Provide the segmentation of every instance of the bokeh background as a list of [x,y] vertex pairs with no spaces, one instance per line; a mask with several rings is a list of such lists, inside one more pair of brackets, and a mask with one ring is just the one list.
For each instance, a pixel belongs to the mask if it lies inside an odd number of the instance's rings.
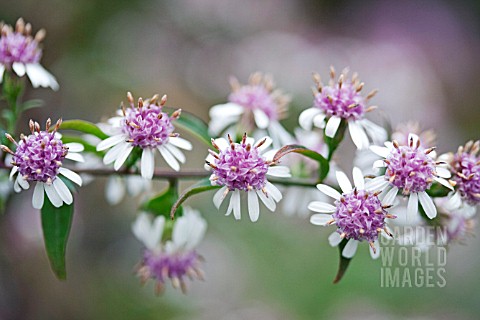
[[[27,89],[26,98],[41,98],[46,102],[44,108],[29,111],[24,120],[31,118],[44,122],[46,118],[81,119],[97,122],[111,115],[129,90],[137,96],[168,93],[169,105],[181,107],[208,121],[208,107],[225,101],[229,92],[228,77],[235,74],[244,83],[250,73],[257,70],[271,73],[279,86],[293,97],[289,117],[283,123],[292,129],[300,111],[311,105],[311,72],[317,71],[326,76],[330,65],[358,71],[367,89],[380,88],[373,102],[381,107],[379,114],[393,123],[414,119],[437,132],[440,152],[454,150],[468,139],[479,139],[480,5],[477,1],[388,1],[198,0],[85,0],[73,1],[51,0],[1,0],[0,20],[13,24],[19,16],[33,24],[34,29],[47,28],[42,64],[58,78],[60,91]],[[141,287],[132,270],[141,257],[141,245],[131,235],[130,226],[135,216],[138,199],[127,198],[118,206],[108,206],[103,196],[105,180],[100,178],[83,188],[76,198],[76,212],[67,254],[68,281],[59,283],[51,273],[43,247],[39,215],[30,205],[30,194],[14,195],[0,221],[0,319],[343,319],[354,318],[377,319],[477,319],[480,313],[479,240],[471,236],[463,245],[452,245],[449,252],[445,288],[380,288],[380,262],[371,260],[365,247],[360,248],[341,284],[331,284],[337,268],[337,250],[328,246],[326,239],[330,231],[310,225],[307,219],[262,211],[259,222],[254,224],[244,219],[238,223],[214,209],[210,194],[199,195],[191,203],[201,209],[209,224],[207,237],[199,250],[205,258],[206,281],[191,284],[188,296],[170,289],[161,297],[154,297],[152,284]],[[201,167],[206,151],[197,143],[185,168]],[[19,130],[25,133],[27,121],[23,121]]]

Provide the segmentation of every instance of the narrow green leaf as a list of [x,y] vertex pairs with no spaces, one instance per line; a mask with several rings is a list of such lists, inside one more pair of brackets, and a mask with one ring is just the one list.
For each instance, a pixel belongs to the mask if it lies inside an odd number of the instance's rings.
[[66,280],[66,265],[65,260],[66,248],[73,217],[73,205],[64,205],[58,208],[53,206],[47,196],[45,196],[45,202],[41,210],[41,216],[42,224],[45,246],[52,270],[59,280]]
[[[164,191],[145,202],[141,207],[141,209],[149,212],[154,214],[158,216],[162,215],[168,218],[170,214],[171,209],[177,200],[178,198],[177,183],[171,183]],[[177,209],[178,215],[182,215],[184,210],[180,207]]]
[[431,187],[427,190],[426,191],[429,196],[434,197],[444,197],[448,195],[451,191],[451,190],[444,186],[439,183],[435,182],[434,182]]
[[342,252],[348,241],[347,239],[343,239],[341,243],[340,243],[338,247],[339,249],[339,258],[340,258],[339,262],[339,266],[336,277],[335,278],[333,282],[335,284],[339,282],[343,277],[348,267],[351,260],[351,259],[343,257]]
[[44,104],[43,100],[39,99],[31,99],[33,100],[29,100],[23,103],[20,108],[21,110],[21,112],[27,111],[27,110],[35,108],[40,107]]
[[[211,147],[211,138],[208,131],[208,125],[202,120],[193,114],[182,110],[180,117],[174,122],[174,126],[186,131],[192,134],[198,138],[209,147]],[[162,108],[170,113],[174,111],[174,109],[169,107]]]
[[62,122],[60,128],[64,130],[73,130],[89,134],[91,134],[103,140],[109,137],[109,136],[102,131],[94,124],[90,122],[82,120],[67,120]]
[[321,181],[328,175],[329,169],[329,164],[327,160],[323,156],[316,152],[300,145],[287,145],[278,150],[274,156],[273,161],[276,162],[284,156],[289,153],[293,152],[304,156],[312,159],[318,162],[319,166],[319,171],[318,173],[319,181]]
[[171,219],[174,219],[175,213],[181,204],[190,197],[196,194],[207,191],[220,188],[220,186],[215,186],[211,185],[209,178],[204,178],[185,190],[180,196],[171,209],[170,216]]

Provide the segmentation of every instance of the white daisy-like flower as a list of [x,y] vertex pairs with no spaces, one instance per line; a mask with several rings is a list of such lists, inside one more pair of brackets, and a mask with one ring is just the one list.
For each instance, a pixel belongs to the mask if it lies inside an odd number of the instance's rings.
[[59,174],[70,180],[80,186],[82,185],[82,179],[78,174],[62,166],[65,159],[82,162],[84,161],[83,157],[80,153],[84,148],[82,144],[76,143],[63,143],[57,131],[61,124],[61,120],[58,120],[53,131],[49,132],[51,121],[49,118],[46,124],[46,130],[41,132],[39,124],[30,120],[30,126],[31,134],[28,136],[21,135],[21,139],[18,143],[8,134],[5,135],[16,147],[15,153],[6,146],[1,146],[4,151],[9,153],[13,156],[12,161],[13,168],[10,174],[11,179],[17,174],[14,184],[14,189],[16,193],[30,188],[30,182],[36,183],[33,195],[32,202],[33,207],[37,209],[42,209],[44,202],[44,194],[46,193],[50,201],[55,207],[59,207],[65,204],[70,205],[73,201],[73,197],[71,192],[65,183],[59,176]]
[[138,274],[143,282],[152,279],[156,282],[156,290],[157,294],[163,292],[166,281],[170,280],[174,288],[180,288],[185,294],[186,290],[185,278],[189,277],[192,281],[195,278],[203,280],[204,276],[200,266],[202,258],[195,250],[205,235],[207,224],[198,211],[185,206],[183,216],[177,218],[173,227],[171,239],[163,242],[162,237],[164,233],[165,223],[165,216],[158,216],[152,221],[151,216],[145,213],[140,214],[132,226],[132,230],[134,234],[146,247],[142,261],[138,269]]
[[267,135],[272,138],[274,148],[279,148],[285,145],[292,143],[294,139],[278,121],[286,117],[287,111],[287,107],[291,99],[279,90],[274,88],[274,83],[270,76],[257,72],[250,76],[249,83],[245,85],[241,85],[236,78],[232,77],[230,82],[232,91],[228,98],[228,103],[213,106],[210,110],[210,117],[209,130],[212,136],[217,136],[226,131],[234,136],[240,135],[244,132],[250,132],[252,136],[259,137]]
[[210,178],[212,185],[223,186],[216,193],[213,198],[214,205],[219,208],[226,196],[231,192],[231,196],[226,215],[229,215],[233,211],[235,219],[241,219],[241,194],[245,192],[248,198],[248,212],[252,222],[258,221],[259,215],[259,198],[270,211],[276,210],[276,203],[282,199],[282,194],[272,183],[267,180],[267,175],[279,177],[291,177],[289,167],[282,166],[278,166],[272,160],[276,150],[271,150],[265,153],[266,149],[271,145],[272,141],[268,136],[255,143],[254,139],[244,135],[241,143],[234,143],[229,135],[229,141],[223,138],[212,139],[212,143],[219,153],[209,150],[210,154],[206,158],[206,168],[212,170],[212,174]]
[[166,102],[166,96],[163,96],[158,104],[158,94],[145,101],[140,98],[136,108],[133,97],[129,91],[127,97],[131,108],[122,108],[119,112],[119,116],[110,119],[109,121],[115,134],[99,143],[97,146],[97,151],[102,151],[111,148],[105,155],[103,161],[106,165],[114,163],[114,169],[119,170],[135,147],[142,149],[141,164],[140,169],[142,177],[148,179],[152,179],[154,173],[155,163],[154,158],[155,150],[158,150],[169,166],[176,171],[180,170],[179,162],[184,163],[186,159],[184,153],[179,149],[191,150],[192,146],[190,142],[178,136],[178,134],[173,132],[175,128],[171,122],[178,118],[181,113],[180,109],[176,111],[170,116],[162,111],[162,107]]
[[378,196],[380,192],[376,191],[366,191],[364,177],[360,169],[355,167],[353,171],[354,188],[344,172],[340,171],[336,171],[336,176],[342,193],[327,185],[318,183],[317,187],[321,192],[335,200],[334,204],[318,201],[311,202],[307,207],[311,210],[319,213],[311,216],[310,222],[315,225],[326,226],[335,224],[338,229],[327,238],[331,246],[338,246],[344,238],[348,240],[341,254],[346,258],[351,258],[355,255],[359,242],[366,241],[370,244],[370,253],[373,259],[379,258],[380,252],[380,248],[378,239],[379,235],[385,233],[391,237],[392,235],[386,224],[386,219],[393,219],[396,217],[387,213],[386,209],[392,206],[394,198],[389,197],[385,197],[382,202]]
[[434,155],[434,147],[426,149],[422,146],[418,136],[414,134],[410,134],[408,138],[408,145],[401,145],[396,141],[385,143],[385,147],[377,146],[371,146],[369,149],[384,159],[378,160],[374,163],[374,167],[385,167],[386,171],[384,175],[374,178],[368,182],[367,189],[373,189],[385,191],[389,197],[395,197],[400,191],[405,196],[409,197],[407,208],[407,212],[408,216],[416,215],[419,201],[427,216],[431,219],[437,216],[437,210],[434,203],[430,197],[426,192],[435,181],[452,190],[454,190],[450,182],[446,180],[452,176],[447,168],[447,164],[443,162],[436,162]]
[[316,86],[314,93],[314,101],[312,107],[303,111],[299,117],[299,125],[306,130],[312,130],[312,126],[324,129],[326,137],[334,138],[342,121],[346,121],[352,140],[358,149],[364,149],[369,147],[369,136],[374,142],[378,140],[386,141],[387,135],[386,131],[381,127],[366,119],[365,114],[376,109],[376,106],[367,106],[368,101],[376,94],[376,90],[372,91],[364,98],[360,93],[364,85],[358,78],[356,74],[349,81],[345,70],[340,76],[336,82],[335,77],[335,70],[331,68],[329,85],[325,87],[322,83],[319,75],[315,73],[314,78]]
[[40,47],[40,43],[45,36],[45,30],[41,29],[36,33],[35,37],[31,37],[32,28],[29,23],[25,24],[22,18],[18,19],[14,30],[10,25],[4,25],[0,23],[1,34],[0,41],[0,83],[2,83],[4,71],[12,69],[20,77],[27,75],[31,82],[34,88],[40,87],[49,87],[54,90],[58,90],[59,86],[54,76],[41,66],[40,61],[42,54],[42,50]]

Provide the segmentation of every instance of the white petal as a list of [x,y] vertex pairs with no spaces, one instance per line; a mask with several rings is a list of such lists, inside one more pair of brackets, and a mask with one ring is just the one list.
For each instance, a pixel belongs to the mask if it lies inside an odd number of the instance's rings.
[[85,162],[85,160],[82,154],[78,153],[74,153],[68,152],[65,158],[68,159],[79,162]]
[[315,225],[326,226],[327,223],[332,220],[332,216],[328,214],[313,214],[310,219],[310,222]]
[[105,196],[108,203],[112,205],[115,205],[121,202],[125,194],[126,189],[124,180],[121,176],[115,175],[111,175],[107,180],[107,182],[105,188]]
[[414,146],[415,148],[419,140],[419,138],[416,134],[412,133],[409,133],[408,138],[408,143],[410,146],[410,141],[412,141],[413,148]]
[[232,196],[230,198],[229,205],[228,207],[225,215],[227,216],[230,215],[233,210],[233,203],[232,199],[233,195],[233,191],[232,194]]
[[247,192],[248,196],[248,210],[250,218],[252,222],[256,222],[258,220],[259,216],[259,204],[257,195],[255,191],[251,190]]
[[265,112],[259,109],[254,109],[253,111],[255,122],[258,128],[263,129],[267,128],[269,125],[270,121],[268,117],[265,113]]
[[342,256],[346,258],[351,258],[355,255],[358,245],[358,241],[354,239],[350,239],[345,246],[342,252]]
[[36,64],[28,64],[25,66],[27,74],[31,82],[33,87],[36,88],[40,86],[43,87],[49,87],[56,91],[60,88],[54,76],[45,69],[39,64],[35,63]]
[[432,219],[436,217],[437,215],[437,210],[432,200],[428,194],[424,191],[418,193],[419,200],[421,205],[425,212],[428,218]]
[[83,144],[79,143],[71,142],[73,143],[66,143],[65,146],[67,146],[69,152],[80,152],[84,151],[84,147]]
[[272,143],[272,139],[270,137],[266,136],[265,137],[258,139],[256,145],[265,139],[265,143],[263,143],[260,147],[256,148],[261,152],[262,152],[269,147]]
[[313,201],[308,204],[308,209],[312,211],[323,213],[333,213],[336,211],[336,207],[330,204],[324,202],[318,201]]
[[73,197],[70,191],[66,185],[61,179],[57,177],[53,182],[53,186],[63,202],[69,205],[73,202]]
[[192,150],[192,145],[188,140],[178,137],[170,137],[168,141],[173,145],[179,148],[186,150]]
[[328,137],[333,138],[335,135],[341,122],[341,118],[334,116],[332,116],[328,121],[325,128],[325,135]]
[[276,204],[272,197],[266,197],[264,193],[260,190],[256,190],[257,194],[264,204],[269,210],[273,212],[276,208]]
[[284,166],[272,166],[274,167],[269,167],[267,173],[269,175],[277,177],[291,177],[290,170],[288,167]]
[[320,128],[324,128],[325,126],[325,118],[326,118],[325,114],[318,114],[313,118],[313,122],[314,126]]
[[320,114],[321,114],[321,110],[317,108],[313,107],[312,107],[301,112],[300,116],[299,117],[299,123],[302,128],[309,131],[312,130],[312,126],[314,117]]
[[97,145],[96,150],[98,151],[102,151],[107,149],[122,142],[126,142],[125,141],[127,138],[125,134],[122,134],[118,135],[112,136],[102,141]]
[[18,168],[17,166],[13,166],[13,167],[10,173],[10,177],[9,175],[10,180],[12,180],[14,175],[18,172]]
[[119,143],[109,150],[108,150],[103,159],[103,163],[106,165],[113,163],[117,158],[121,157],[123,152],[127,149],[127,147],[131,145],[130,143],[124,141]]
[[338,200],[341,198],[341,194],[338,191],[331,187],[327,185],[323,184],[317,184],[317,187],[320,191],[326,195],[335,199]]
[[23,63],[18,62],[14,62],[12,65],[12,68],[19,77],[20,77],[24,76],[26,71],[25,66]]
[[352,171],[354,184],[357,189],[360,190],[364,190],[365,188],[365,182],[364,177],[362,172],[358,167],[354,167]]
[[236,116],[240,115],[245,111],[244,107],[234,103],[228,103],[224,104],[221,104],[210,107],[209,114],[211,118],[222,118],[226,116],[227,115],[238,115]]
[[374,161],[373,166],[373,168],[382,168],[387,166],[383,159],[378,160]]
[[152,250],[156,248],[161,238],[163,231],[165,220],[165,216],[160,216],[156,217],[152,225],[149,215],[145,213],[141,213],[136,219],[132,226],[132,231],[137,238],[138,239],[143,242],[143,243],[148,249]]
[[215,194],[213,198],[213,202],[216,208],[219,209],[223,201],[228,193],[224,192],[228,189],[226,188],[228,187],[224,186],[218,190]]
[[380,247],[378,239],[373,242],[375,250],[375,253],[374,250],[373,251],[372,247],[369,247],[371,257],[373,258],[371,259],[375,259],[379,258],[380,254]]
[[214,163],[215,158],[210,154],[208,154],[205,160],[204,169],[208,171],[210,171],[212,168],[205,162]]
[[343,239],[338,232],[337,233],[336,231],[329,235],[328,240],[329,244],[333,247],[338,246],[341,242]]
[[390,190],[389,190],[383,199],[382,202],[383,205],[393,205],[394,201],[399,190],[397,187],[394,187]]
[[18,193],[22,191],[22,188],[19,186],[18,181],[18,176],[16,180],[15,178],[14,185],[14,190],[17,194]]
[[352,140],[357,148],[358,149],[363,149],[368,148],[369,144],[369,141],[367,136],[363,128],[355,121],[349,121],[349,132],[352,139]]
[[5,72],[5,67],[4,65],[0,63],[0,82],[1,84],[3,80],[4,70]]
[[176,159],[182,163],[185,163],[186,159],[186,158],[182,151],[181,151],[176,147],[171,144],[165,144],[164,146]]
[[62,167],[60,168],[59,169],[59,173],[61,174],[78,185],[81,186],[82,184],[82,180],[80,176],[76,173],[66,168]]
[[370,191],[381,191],[385,189],[389,184],[389,180],[385,180],[385,176],[382,175],[382,176],[377,177],[367,181],[365,185],[365,190]]
[[229,147],[230,144],[229,143],[225,138],[218,138],[214,140],[216,145],[219,147],[220,151],[221,151]]
[[159,146],[158,149],[163,157],[167,163],[173,170],[178,171],[180,170],[180,166],[176,159],[173,156],[165,147],[161,146]]
[[63,202],[63,200],[62,199],[53,186],[53,185],[44,184],[44,187],[47,195],[52,204],[56,207],[58,207],[62,206]]
[[17,177],[17,181],[20,186],[21,187],[26,190],[29,189],[29,183],[19,174]]
[[235,219],[239,220],[241,217],[241,203],[240,194],[239,190],[234,190],[231,199],[233,208],[233,212]]
[[446,180],[442,178],[434,177],[433,179],[439,183],[453,191],[454,189],[450,183]]
[[340,187],[344,194],[345,193],[349,193],[351,190],[352,192],[352,186],[348,178],[344,172],[340,171],[336,171],[336,177]]
[[37,183],[34,189],[32,200],[32,204],[35,209],[40,209],[43,207],[44,199],[44,183],[42,182],[37,182]]
[[[275,155],[278,151],[277,149],[273,149],[271,150],[270,150],[262,154],[262,157],[267,161],[272,161]],[[278,167],[277,165],[276,167]]]
[[411,221],[415,218],[418,212],[418,194],[416,193],[411,193],[408,200],[407,209],[407,219]]
[[388,148],[374,145],[373,145],[369,147],[370,150],[381,157],[386,158],[390,154],[390,150]]
[[442,178],[447,178],[447,179],[451,177],[451,174],[449,170],[445,168],[437,166],[435,169],[435,172],[436,170],[438,176]]
[[367,119],[362,119],[361,122],[362,127],[366,130],[367,134],[371,137],[374,142],[374,143],[379,144],[384,143],[388,137],[388,134],[386,130],[382,127],[374,123]]
[[125,162],[132,151],[134,147],[130,144],[128,143],[123,145],[124,147],[116,159],[114,163],[114,170],[118,171]]
[[276,202],[278,202],[283,198],[282,194],[278,188],[274,185],[271,183],[267,181],[265,186],[266,188],[267,194],[273,198]]
[[154,172],[155,165],[154,156],[153,150],[150,148],[145,148],[142,153],[141,162],[141,166],[140,170],[141,172],[141,176],[146,179],[152,179]]

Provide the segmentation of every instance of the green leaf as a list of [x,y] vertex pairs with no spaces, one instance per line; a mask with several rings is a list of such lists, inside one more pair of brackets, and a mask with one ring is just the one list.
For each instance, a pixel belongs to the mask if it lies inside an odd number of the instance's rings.
[[23,103],[20,108],[21,110],[21,112],[27,111],[27,110],[35,108],[40,107],[44,104],[43,100],[39,99],[33,99]]
[[338,129],[334,137],[332,138],[328,137],[324,134],[324,140],[328,147],[329,152],[327,161],[330,161],[335,151],[338,147],[341,141],[343,140],[344,136],[347,126],[347,122],[346,120],[342,119]]
[[[144,203],[141,207],[141,209],[149,212],[154,214],[154,215],[158,216],[162,215],[168,218],[170,214],[171,209],[177,200],[178,199],[177,182],[175,181],[168,186],[165,190],[160,193]],[[180,206],[177,210],[178,214],[181,215],[183,214],[183,210]]]
[[427,194],[432,197],[444,197],[448,195],[451,190],[444,186],[439,183],[436,182],[432,184],[432,185],[427,191],[426,189]]
[[[208,125],[202,120],[196,116],[191,113],[182,110],[180,117],[174,122],[174,126],[178,128],[182,129],[192,134],[209,147],[211,147],[211,138],[208,131]],[[174,111],[175,109],[168,107],[162,108],[170,113]]]
[[79,137],[63,135],[61,140],[62,140],[63,143],[79,143],[83,145],[84,146],[84,150],[87,152],[94,153],[103,156],[104,152],[100,152],[96,151],[96,147],[87,142],[83,139]]
[[328,175],[329,169],[329,164],[327,160],[323,156],[316,152],[300,145],[287,145],[278,150],[274,156],[273,161],[276,162],[280,160],[284,156],[289,153],[293,152],[304,156],[312,159],[318,162],[319,166],[319,171],[318,173],[319,181],[321,181]]
[[94,124],[90,122],[82,120],[67,120],[62,122],[60,129],[67,130],[73,130],[81,132],[88,134],[91,134],[97,137],[102,140],[103,140],[109,137],[109,136],[102,131]]
[[343,239],[341,243],[340,243],[338,247],[339,249],[339,258],[340,256],[339,266],[336,277],[335,278],[333,282],[335,284],[339,282],[343,277],[348,267],[351,260],[351,259],[343,257],[342,252],[348,241],[347,239]]
[[45,198],[45,202],[41,210],[41,216],[42,224],[45,246],[52,270],[59,280],[66,280],[66,268],[65,257],[68,238],[72,223],[73,215],[73,204],[69,205],[64,205],[58,208],[54,207],[46,195]]
[[211,180],[210,182],[209,178],[204,178],[185,190],[180,196],[171,209],[170,216],[171,219],[174,219],[175,213],[181,204],[190,197],[196,194],[215,189],[218,189],[222,186],[215,186],[211,185]]

